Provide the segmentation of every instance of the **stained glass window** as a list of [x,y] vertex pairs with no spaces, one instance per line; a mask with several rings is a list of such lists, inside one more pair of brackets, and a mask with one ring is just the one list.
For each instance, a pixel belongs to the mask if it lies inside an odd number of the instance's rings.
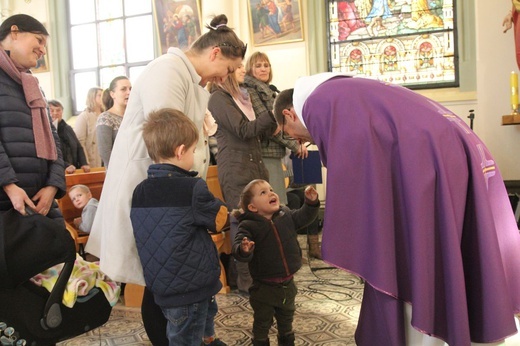
[[328,0],[328,27],[329,49],[328,54],[330,71],[348,73],[402,85],[415,89],[445,87],[454,87],[459,86],[455,0],[348,0],[342,1]]

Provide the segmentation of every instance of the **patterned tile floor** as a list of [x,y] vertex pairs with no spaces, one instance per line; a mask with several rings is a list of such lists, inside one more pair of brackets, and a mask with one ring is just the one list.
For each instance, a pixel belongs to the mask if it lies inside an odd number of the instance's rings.
[[[304,265],[295,278],[299,291],[296,300],[297,306],[295,316],[294,327],[296,334],[296,345],[303,346],[355,346],[354,337],[362,295],[363,285],[359,278],[341,270],[329,267],[324,262],[314,259]],[[104,346],[121,345],[151,345],[143,327],[139,308],[128,308],[118,304],[113,310],[109,321],[103,326],[73,339],[59,343],[60,346],[89,346],[100,345]],[[249,305],[248,298],[236,292],[226,294],[219,294],[217,298],[219,306],[219,312],[215,320],[217,333],[220,338],[230,346],[237,345],[250,345],[252,321],[252,311]],[[276,325],[274,325],[270,337],[272,345],[277,345],[276,338]],[[299,236],[302,248],[306,252],[305,236]]]

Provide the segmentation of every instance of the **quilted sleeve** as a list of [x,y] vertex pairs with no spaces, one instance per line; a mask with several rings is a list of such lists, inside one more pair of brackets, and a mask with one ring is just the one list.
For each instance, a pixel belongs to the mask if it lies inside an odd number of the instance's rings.
[[194,217],[195,223],[206,228],[212,232],[218,232],[227,224],[229,215],[228,210],[222,201],[214,196],[209,190],[206,183],[203,179],[199,179],[194,188],[193,197],[193,212],[195,213]]

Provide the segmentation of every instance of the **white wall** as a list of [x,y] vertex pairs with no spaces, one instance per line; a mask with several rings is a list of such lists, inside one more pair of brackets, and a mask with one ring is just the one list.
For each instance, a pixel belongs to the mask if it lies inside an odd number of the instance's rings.
[[511,8],[511,1],[503,0],[496,1],[476,0],[477,54],[477,76],[478,110],[476,114],[476,131],[492,152],[505,180],[520,179],[520,156],[517,151],[520,147],[520,125],[506,126],[501,126],[501,116],[510,113],[510,89],[509,78],[511,71],[518,71],[514,50],[514,41],[512,29],[505,35],[502,31],[502,20]]

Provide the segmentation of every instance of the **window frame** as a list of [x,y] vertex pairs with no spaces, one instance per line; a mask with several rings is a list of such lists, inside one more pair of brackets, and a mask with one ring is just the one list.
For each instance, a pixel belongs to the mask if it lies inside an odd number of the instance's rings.
[[[70,95],[72,103],[71,107],[72,115],[77,115],[85,109],[76,106],[84,103],[83,99],[78,102],[76,92],[77,88],[75,80],[75,76],[80,73],[94,72],[96,77],[96,84],[91,87],[99,86],[104,89],[109,86],[101,85],[101,70],[107,68],[122,66],[124,70],[124,75],[132,79],[130,73],[130,69],[134,67],[144,67],[155,58],[155,50],[152,54],[151,60],[132,62],[128,62],[128,49],[126,44],[127,40],[127,19],[150,15],[152,27],[150,31],[154,33],[155,27],[153,0],[150,0],[150,12],[145,12],[137,14],[126,15],[125,10],[125,0],[118,0],[121,2],[123,14],[117,17],[98,19],[97,14],[98,0],[81,0],[84,1],[90,1],[94,3],[95,18],[94,21],[83,22],[79,24],[71,24],[71,0],[66,0],[66,23],[69,34],[74,26],[89,24],[95,24],[95,32],[97,44],[97,51],[98,63],[96,67],[80,68],[74,68],[73,43],[72,33],[68,35],[68,55],[70,63],[69,75],[70,91]],[[124,62],[119,64],[105,65],[100,64],[101,57],[100,46],[100,23],[114,20],[123,20],[123,35],[124,57]]]

